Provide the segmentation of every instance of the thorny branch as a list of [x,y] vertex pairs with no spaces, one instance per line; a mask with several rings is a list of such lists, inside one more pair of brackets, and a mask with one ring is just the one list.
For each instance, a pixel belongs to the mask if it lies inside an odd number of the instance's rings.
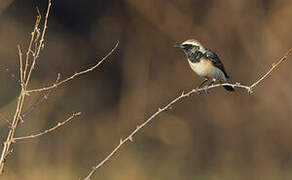
[[94,70],[95,69],[102,63],[115,51],[119,44],[119,42],[118,41],[115,45],[107,55],[102,58],[102,60],[101,60],[96,64],[90,68],[83,71],[78,72],[72,75],[72,76],[65,79],[57,83],[54,83],[54,84],[50,86],[37,89],[27,90],[27,93],[30,94],[30,93],[46,91],[51,89],[56,88],[65,83],[75,78],[76,77]]
[[32,45],[35,40],[35,36],[39,31],[39,27],[38,29],[41,20],[41,16],[40,13],[37,17],[33,31],[31,34],[31,38],[28,48],[27,53],[26,51],[25,65],[23,73],[23,80],[22,85],[24,85],[24,81],[26,80],[27,71],[29,67],[29,59],[30,55],[33,51],[32,50]]
[[125,143],[129,141],[133,142],[133,136],[135,135],[143,128],[148,124],[157,116],[161,113],[169,109],[176,103],[182,99],[188,97],[193,94],[195,93],[199,94],[200,92],[219,87],[226,85],[231,86],[234,88],[241,88],[247,90],[247,92],[251,94],[256,86],[260,83],[281,63],[287,59],[289,54],[292,52],[292,47],[291,49],[287,51],[287,53],[278,60],[277,63],[273,64],[271,68],[262,76],[255,82],[252,84],[248,86],[249,85],[242,85],[239,83],[230,84],[232,83],[215,84],[207,87],[208,86],[201,88],[196,88],[191,90],[187,92],[182,92],[182,94],[174,99],[165,106],[162,108],[160,108],[144,122],[136,127],[136,129],[131,132],[128,136],[123,139],[121,139],[119,144],[113,149],[113,151],[106,156],[106,158],[93,167],[92,168],[92,169],[84,180],[90,180],[91,177],[97,170],[99,168],[107,162]]
[[14,137],[17,128],[19,124],[22,120],[25,115],[33,110],[44,101],[47,99],[49,92],[46,92],[44,96],[39,100],[25,112],[23,112],[23,107],[25,99],[31,92],[41,92],[51,90],[71,80],[80,75],[85,74],[95,69],[111,55],[115,51],[118,46],[119,42],[117,42],[113,49],[95,65],[83,71],[76,73],[70,77],[66,79],[59,82],[59,75],[56,82],[51,86],[43,88],[31,90],[28,90],[28,85],[30,81],[32,73],[35,67],[37,61],[39,57],[40,53],[44,46],[44,38],[46,33],[48,20],[49,15],[51,6],[51,0],[48,0],[48,5],[46,13],[42,30],[38,29],[41,22],[41,16],[38,10],[38,15],[32,32],[30,42],[27,49],[25,59],[23,59],[23,55],[20,46],[18,46],[19,62],[19,66],[21,90],[18,99],[15,113],[11,122],[9,120],[10,128],[7,137],[4,144],[0,158],[0,175],[2,174],[7,160],[8,155],[11,154],[13,148],[10,146],[18,140],[24,139],[35,138],[43,135],[53,131],[64,125],[73,119],[77,116],[81,115],[81,112],[76,113],[74,114],[64,121],[59,123],[53,127],[46,130],[40,133],[22,137]]
[[19,60],[20,68],[19,66],[20,70],[20,81],[22,84],[23,80],[23,60],[22,56],[23,58],[22,52],[19,44],[17,47],[18,48]]
[[[46,14],[44,22],[43,31],[42,29],[41,37],[38,44],[37,43],[39,36],[39,31],[38,27],[36,28],[37,36],[35,40],[34,40],[36,43],[35,50],[33,56],[33,60],[29,71],[27,77],[26,81],[24,82],[25,84],[25,88],[27,87],[30,80],[31,75],[35,67],[36,61],[39,56],[40,52],[44,46],[44,37],[46,33],[48,20],[49,14],[51,7],[51,0],[49,0]],[[39,17],[41,17],[40,14]]]
[[[46,92],[37,99],[35,103],[30,106],[30,107],[19,116],[21,124],[22,123],[24,122],[24,117],[31,113],[32,112],[38,107],[42,104],[47,100],[49,96],[52,91],[52,88],[51,90]],[[55,82],[56,83],[58,83],[60,79],[60,73],[57,74],[57,78]]]
[[27,139],[36,138],[40,136],[44,135],[51,132],[64,125],[75,118],[76,117],[81,115],[81,112],[77,112],[79,113],[75,113],[73,114],[68,118],[64,121],[63,122],[59,122],[54,126],[53,127],[46,130],[40,133],[36,134],[28,135],[29,136],[15,137],[11,140],[14,142],[15,142],[19,140]]
[[[30,55],[33,50],[32,49],[32,45],[34,41],[38,38],[38,34],[36,38],[35,35],[39,33],[39,26],[41,18],[40,14],[37,17],[33,31],[31,34],[31,38],[29,46],[26,55],[24,71],[22,66],[23,62],[20,62],[20,68],[19,73],[20,71],[21,87],[21,91],[19,96],[18,99],[16,108],[6,140],[3,147],[0,159],[0,175],[3,173],[4,169],[5,163],[7,160],[7,156],[11,150],[11,145],[13,144],[13,140],[16,129],[20,121],[20,116],[23,110],[23,107],[25,99],[28,94],[26,93],[27,89],[27,86],[30,80],[31,74],[34,68],[35,63],[37,58],[38,58],[41,48],[43,44],[44,38],[46,31],[47,23],[51,5],[51,0],[48,0],[48,5],[45,18],[44,25],[42,32],[42,35],[38,45],[34,47],[34,52],[37,52],[32,54],[33,61],[31,66],[29,68],[29,61]],[[20,49],[20,47],[18,47],[20,61],[22,60],[22,53]]]

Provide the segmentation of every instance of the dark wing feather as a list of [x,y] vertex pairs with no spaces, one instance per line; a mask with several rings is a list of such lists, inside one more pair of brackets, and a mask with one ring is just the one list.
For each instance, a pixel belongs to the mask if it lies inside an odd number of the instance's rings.
[[204,55],[206,58],[211,60],[215,67],[219,68],[224,74],[227,77],[225,78],[229,78],[229,77],[226,72],[223,64],[217,55],[217,54],[212,51],[208,49],[207,50]]

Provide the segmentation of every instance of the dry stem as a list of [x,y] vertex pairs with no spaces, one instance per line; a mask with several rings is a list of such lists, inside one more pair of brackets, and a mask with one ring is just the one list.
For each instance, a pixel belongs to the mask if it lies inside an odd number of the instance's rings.
[[135,135],[143,128],[148,124],[157,116],[161,113],[169,109],[176,103],[182,99],[188,97],[193,94],[195,93],[199,94],[200,92],[215,88],[226,85],[238,88],[246,89],[248,93],[252,93],[254,88],[261,82],[281,63],[289,57],[287,56],[291,53],[292,49],[291,47],[284,56],[280,58],[276,64],[272,64],[272,67],[262,76],[255,82],[251,85],[250,86],[244,85],[242,85],[239,83],[230,84],[232,83],[215,84],[207,87],[200,88],[196,88],[191,90],[186,93],[182,92],[182,94],[174,99],[165,106],[162,108],[160,108],[144,122],[136,127],[136,129],[131,132],[128,136],[123,139],[120,140],[120,142],[106,158],[100,162],[95,166],[92,169],[84,180],[90,180],[91,176],[96,172],[96,170],[106,163],[127,141],[129,141],[133,142],[133,136]]
[[40,133],[36,134],[28,135],[29,136],[15,137],[11,140],[14,142],[15,142],[19,140],[28,139],[35,138],[46,134],[55,130],[60,127],[64,125],[75,118],[76,117],[81,115],[81,112],[76,113],[72,114],[69,118],[68,117],[65,121],[57,123],[56,125],[51,128],[48,129]]
[[28,94],[36,92],[40,92],[49,90],[55,88],[56,88],[65,83],[75,78],[76,77],[94,70],[95,69],[102,63],[115,51],[119,44],[119,42],[118,41],[115,45],[107,55],[102,58],[102,60],[101,60],[96,64],[90,68],[83,71],[78,72],[72,75],[72,76],[65,79],[57,83],[54,83],[54,84],[50,86],[37,89],[28,90],[26,91]]
[[17,46],[18,50],[19,57],[20,71],[20,80],[22,86],[23,84],[23,60],[22,56],[23,58],[22,53],[20,46],[20,45]]
[[[80,72],[76,73],[70,77],[60,82],[57,80],[53,85],[49,87],[32,90],[28,90],[28,85],[37,60],[38,60],[40,53],[44,46],[44,40],[47,28],[48,19],[50,11],[51,5],[51,0],[48,0],[48,5],[44,22],[43,29],[40,31],[39,27],[41,20],[41,16],[39,12],[32,32],[30,42],[26,53],[25,62],[23,62],[23,58],[22,53],[20,46],[18,46],[19,59],[20,63],[19,68],[21,83],[21,91],[19,95],[17,103],[16,110],[14,114],[12,122],[10,124],[10,129],[7,137],[3,147],[0,159],[0,176],[3,172],[7,158],[7,157],[11,152],[11,145],[17,140],[32,138],[35,138],[51,132],[64,125],[75,117],[80,115],[82,113],[77,113],[73,115],[63,122],[58,123],[57,125],[38,134],[28,136],[20,137],[14,137],[17,128],[22,118],[25,113],[23,113],[23,107],[25,99],[31,92],[40,92],[53,89],[72,79],[73,79],[77,76],[87,73],[95,69],[112,54],[114,50],[118,47],[118,42],[114,47],[104,58],[95,65],[90,68]],[[43,102],[42,98],[41,100],[37,102],[36,106]],[[35,108],[34,104],[31,109],[29,109],[28,113]],[[33,59],[30,66],[30,59]],[[25,64],[23,68],[23,63]],[[46,96],[43,97],[46,99]]]
[[[10,147],[13,142],[13,138],[17,127],[20,121],[20,116],[22,112],[23,108],[24,101],[26,96],[27,95],[26,90],[32,71],[33,71],[35,62],[39,54],[39,50],[37,54],[33,54],[33,64],[32,64],[28,73],[27,72],[29,64],[29,57],[32,50],[32,44],[34,40],[35,42],[35,35],[38,31],[38,25],[39,27],[41,16],[40,18],[40,14],[37,18],[31,37],[29,47],[26,54],[25,67],[25,68],[23,72],[22,62],[20,64],[20,70],[21,88],[22,86],[21,91],[19,96],[18,99],[16,110],[14,114],[10,129],[8,135],[4,144],[0,159],[0,174],[2,174],[5,166],[6,158],[10,151]],[[51,5],[51,0],[49,0],[44,27],[42,34],[42,38],[40,41],[39,47],[35,47],[40,50],[45,34],[46,31],[47,21]],[[22,54],[20,47],[18,47],[20,61],[22,61]]]
[[[39,56],[41,50],[43,46],[45,33],[46,33],[47,26],[49,14],[51,6],[51,0],[49,0],[48,3],[47,11],[46,14],[45,18],[44,25],[42,32],[41,38],[39,42],[38,47],[37,45],[33,55],[33,59],[32,64],[28,73],[27,78],[25,83],[25,87],[27,87],[30,80],[31,75],[34,69],[36,61]],[[36,37],[35,41],[36,43],[38,39],[38,35],[37,38]],[[38,26],[37,29],[35,29],[38,33]],[[41,17],[40,14],[39,17]]]
[[[39,106],[47,100],[49,96],[52,91],[53,90],[45,92],[42,96],[39,96],[41,97],[37,99],[35,103],[30,106],[27,110],[23,111],[19,118],[20,118],[21,123],[25,122],[24,121],[23,118],[32,112]],[[59,82],[60,78],[60,73],[57,74],[57,78],[55,82],[55,83]]]
[[23,73],[23,81],[25,81],[27,73],[27,72],[29,65],[29,59],[30,55],[32,52],[32,46],[33,42],[35,39],[35,35],[38,31],[39,23],[40,25],[41,15],[38,15],[36,19],[35,25],[32,33],[31,34],[31,39],[29,44],[28,49],[26,53],[25,66]]

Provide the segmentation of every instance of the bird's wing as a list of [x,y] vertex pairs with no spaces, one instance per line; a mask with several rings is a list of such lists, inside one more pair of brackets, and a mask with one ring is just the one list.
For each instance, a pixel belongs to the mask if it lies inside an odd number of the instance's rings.
[[215,67],[219,68],[224,74],[227,77],[225,78],[229,78],[229,77],[226,72],[223,64],[217,55],[217,54],[210,50],[207,50],[204,55],[205,55],[206,58],[211,60]]

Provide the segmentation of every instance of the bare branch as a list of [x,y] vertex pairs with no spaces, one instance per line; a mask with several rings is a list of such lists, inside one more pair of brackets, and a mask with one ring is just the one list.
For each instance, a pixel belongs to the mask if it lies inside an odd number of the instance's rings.
[[[19,118],[20,118],[21,123],[25,122],[24,121],[24,117],[31,113],[32,112],[39,106],[45,102],[48,98],[50,94],[52,91],[52,89],[46,92],[38,98],[34,104],[33,104],[26,110],[21,114]],[[60,75],[58,72],[57,78],[55,82],[56,83],[58,83],[60,79]]]
[[96,170],[106,163],[127,141],[129,141],[133,142],[133,136],[134,136],[143,128],[148,124],[157,116],[161,113],[171,108],[176,103],[182,99],[188,97],[194,93],[199,94],[200,92],[219,87],[226,85],[247,90],[248,93],[252,93],[252,90],[261,82],[282,62],[287,59],[289,54],[292,52],[292,47],[284,56],[280,58],[280,59],[277,63],[272,65],[272,67],[268,70],[266,74],[264,74],[261,78],[251,85],[250,86],[244,85],[239,84],[241,83],[236,83],[232,84],[230,83],[216,84],[209,86],[205,86],[207,87],[193,89],[189,91],[186,93],[183,91],[180,96],[177,97],[170,102],[165,106],[162,108],[160,108],[144,122],[136,127],[136,129],[131,132],[128,136],[123,139],[120,140],[120,142],[106,158],[100,162],[95,166],[92,169],[84,180],[90,180],[91,176],[96,172]]
[[20,45],[17,46],[18,50],[19,58],[19,62],[20,68],[19,66],[20,72],[20,80],[22,88],[23,88],[23,60],[22,56],[23,58],[22,52],[20,46]]
[[266,74],[265,74],[260,78],[259,79],[259,80],[252,84],[250,87],[252,89],[255,87],[269,75],[274,69],[275,68],[281,63],[288,58],[289,54],[292,52],[292,48],[290,48],[283,57],[281,57],[279,61],[275,64],[272,64],[272,66]]
[[[27,73],[29,61],[29,57],[31,52],[31,48],[32,44],[35,39],[35,33],[37,32],[41,17],[39,16],[38,16],[35,24],[34,29],[31,35],[31,38],[28,50],[27,49],[26,63],[23,74],[23,79],[24,83],[21,84],[22,88],[20,94],[18,98],[16,109],[13,118],[11,125],[11,127],[9,131],[5,142],[2,151],[0,158],[0,175],[3,173],[6,160],[7,160],[7,155],[9,154],[11,146],[13,142],[14,135],[16,131],[16,129],[19,123],[21,118],[19,118],[22,112],[25,98],[27,95],[26,90],[35,62],[37,57],[36,54],[33,54],[33,62],[28,73]],[[42,44],[46,28],[47,21],[51,5],[51,0],[47,0],[49,1],[46,15],[44,29],[42,33],[42,37],[40,41],[41,43],[39,44]],[[38,55],[39,51],[37,54]],[[28,74],[27,76],[25,75]]]
[[27,86],[29,82],[31,75],[32,71],[33,71],[35,66],[36,60],[39,56],[41,50],[43,46],[44,38],[44,37],[46,33],[48,19],[51,6],[51,0],[48,1],[48,6],[45,18],[44,25],[42,32],[41,38],[39,42],[38,46],[35,52],[35,54],[33,54],[33,61],[29,71],[27,77],[25,84],[25,86]]
[[28,49],[26,53],[25,66],[23,74],[23,78],[24,82],[26,80],[27,72],[29,64],[29,59],[30,55],[32,52],[32,45],[35,38],[35,35],[38,29],[40,23],[41,17],[41,15],[38,15],[36,19],[36,20],[33,31],[32,31],[31,35],[31,39],[29,44]]
[[64,125],[72,120],[76,117],[81,115],[81,112],[80,112],[72,114],[69,118],[68,117],[65,121],[57,123],[56,125],[51,128],[48,129],[40,133],[36,134],[28,135],[29,136],[15,137],[11,140],[14,142],[15,142],[19,140],[27,139],[36,138],[51,132],[56,130],[58,128]]
[[[46,33],[48,21],[51,5],[51,0],[48,0],[48,4],[46,14],[44,21],[43,30],[38,29],[41,22],[41,16],[38,9],[37,10],[38,14],[31,36],[26,54],[25,60],[23,60],[22,54],[20,46],[18,46],[18,50],[20,65],[20,70],[21,91],[18,97],[17,106],[13,118],[11,122],[9,120],[10,128],[8,134],[4,143],[0,158],[0,175],[2,174],[4,169],[7,158],[10,153],[12,148],[12,144],[17,140],[32,138],[38,137],[53,131],[60,127],[64,125],[75,117],[80,115],[82,113],[77,113],[73,115],[63,122],[58,123],[57,125],[38,134],[28,136],[20,137],[14,137],[17,128],[20,122],[23,121],[23,117],[28,113],[35,109],[39,105],[47,99],[49,92],[45,92],[45,95],[33,105],[27,111],[23,113],[23,108],[25,99],[29,94],[28,87],[35,65],[37,62],[40,53],[44,46],[44,38]],[[118,47],[118,42],[113,49],[99,62],[94,66],[90,68],[75,74],[68,78],[60,82],[56,81],[53,86],[34,90],[31,92],[40,92],[44,91],[51,90],[70,80],[75,78],[75,77],[86,73],[91,71],[95,69],[112,54],[114,50]],[[30,63],[30,57],[33,60]],[[23,68],[23,63],[25,64]]]
[[65,83],[75,78],[76,77],[84,74],[94,70],[95,69],[104,61],[115,51],[119,44],[119,42],[118,41],[115,45],[107,55],[102,58],[102,60],[101,60],[96,64],[90,68],[87,69],[83,71],[78,72],[72,75],[72,76],[65,79],[57,83],[54,83],[54,84],[50,86],[37,89],[28,90],[26,91],[28,94],[36,92],[40,92],[49,90],[55,88],[56,88]]

